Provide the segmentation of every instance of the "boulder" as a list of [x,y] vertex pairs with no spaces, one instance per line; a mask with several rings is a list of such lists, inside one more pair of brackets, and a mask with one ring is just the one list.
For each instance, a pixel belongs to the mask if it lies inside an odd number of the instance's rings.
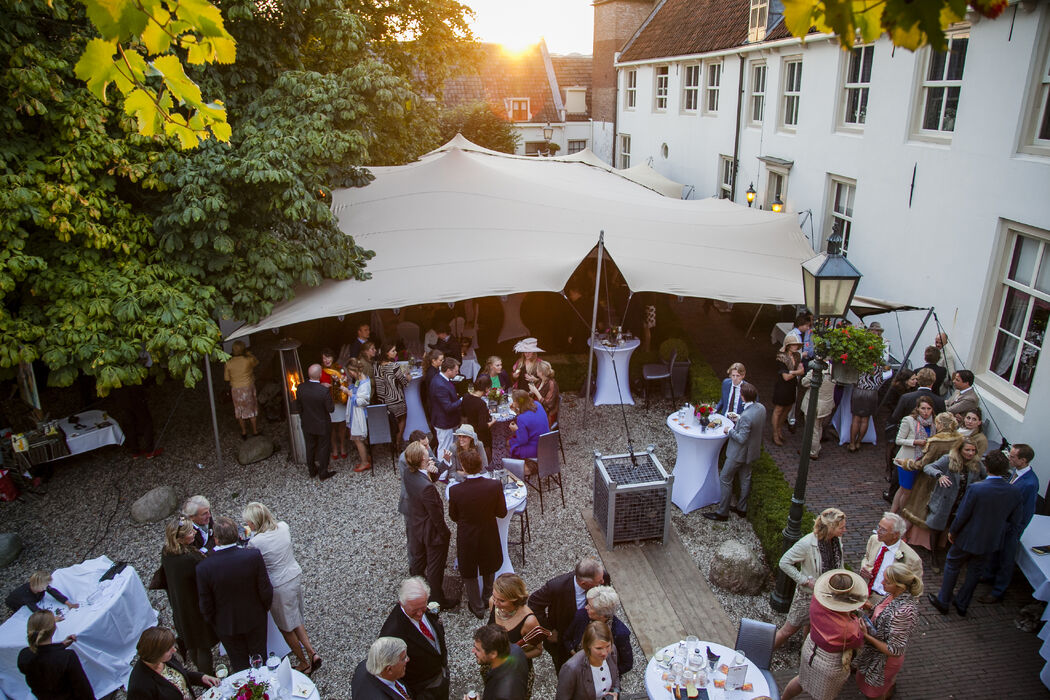
[[712,584],[732,593],[748,595],[756,595],[763,589],[767,576],[767,572],[756,552],[737,540],[728,540],[720,545],[711,563],[709,579]]
[[15,533],[0,533],[0,567],[5,566],[15,560],[19,555],[23,548],[23,544],[19,535]]
[[238,450],[237,461],[242,465],[250,464],[264,460],[271,456],[274,452],[274,442],[269,436],[263,435],[251,436],[241,444]]
[[173,513],[176,509],[177,501],[175,490],[169,486],[159,486],[149,491],[133,503],[131,507],[131,516],[133,520],[140,523],[161,521]]

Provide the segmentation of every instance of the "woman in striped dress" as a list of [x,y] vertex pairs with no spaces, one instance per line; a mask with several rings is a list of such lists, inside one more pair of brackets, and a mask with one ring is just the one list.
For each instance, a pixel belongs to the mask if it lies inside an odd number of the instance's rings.
[[395,342],[384,342],[379,358],[379,365],[375,368],[376,374],[376,394],[380,403],[386,404],[388,412],[397,422],[396,441],[404,432],[406,422],[407,410],[404,390],[412,380],[397,362],[397,347]]
[[858,658],[856,680],[857,686],[865,697],[887,699],[893,694],[896,676],[903,664],[905,650],[911,633],[918,619],[919,613],[916,598],[922,594],[923,582],[901,562],[889,565],[884,575],[884,587],[888,595],[874,609],[871,616],[872,624],[865,633],[865,646]]

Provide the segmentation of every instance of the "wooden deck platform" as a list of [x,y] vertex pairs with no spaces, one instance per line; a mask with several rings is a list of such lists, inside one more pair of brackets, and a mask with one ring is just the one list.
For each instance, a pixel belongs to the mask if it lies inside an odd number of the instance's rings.
[[658,541],[635,544],[618,545],[611,550],[606,547],[604,535],[588,509],[582,515],[596,547],[623,605],[631,627],[645,655],[650,658],[655,651],[692,633],[702,640],[719,643],[732,648],[736,640],[737,625],[730,620],[675,531],[671,527],[668,541],[662,544]]

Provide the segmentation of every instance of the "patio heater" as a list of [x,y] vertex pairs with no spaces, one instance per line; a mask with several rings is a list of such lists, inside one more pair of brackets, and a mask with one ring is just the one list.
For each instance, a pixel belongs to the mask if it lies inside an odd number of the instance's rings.
[[[846,316],[862,274],[841,254],[841,221],[836,221],[827,243],[827,250],[802,264],[805,302],[817,319],[832,319]],[[826,363],[817,356],[808,364],[814,375],[811,384],[798,470],[786,526],[783,532],[783,552],[789,549],[801,538],[801,522],[805,500],[813,427],[816,417],[818,395]],[[779,612],[788,612],[794,592],[796,583],[778,568],[776,584],[770,599],[771,608]]]
[[276,346],[280,358],[282,382],[282,392],[289,428],[289,437],[290,451],[293,461],[298,464],[303,464],[306,460],[305,441],[301,426],[300,412],[296,402],[298,386],[304,382],[304,376],[297,351],[301,344],[298,340],[291,338],[283,338]]

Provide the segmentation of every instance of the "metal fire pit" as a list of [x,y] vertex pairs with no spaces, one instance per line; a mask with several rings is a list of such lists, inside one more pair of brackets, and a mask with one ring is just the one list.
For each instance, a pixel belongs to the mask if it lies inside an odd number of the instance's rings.
[[605,456],[598,452],[594,453],[593,515],[605,534],[607,547],[611,547],[618,543],[658,538],[665,542],[670,526],[670,513],[673,476],[667,473],[650,446],[647,451],[634,453],[638,465],[633,464],[629,453]]

